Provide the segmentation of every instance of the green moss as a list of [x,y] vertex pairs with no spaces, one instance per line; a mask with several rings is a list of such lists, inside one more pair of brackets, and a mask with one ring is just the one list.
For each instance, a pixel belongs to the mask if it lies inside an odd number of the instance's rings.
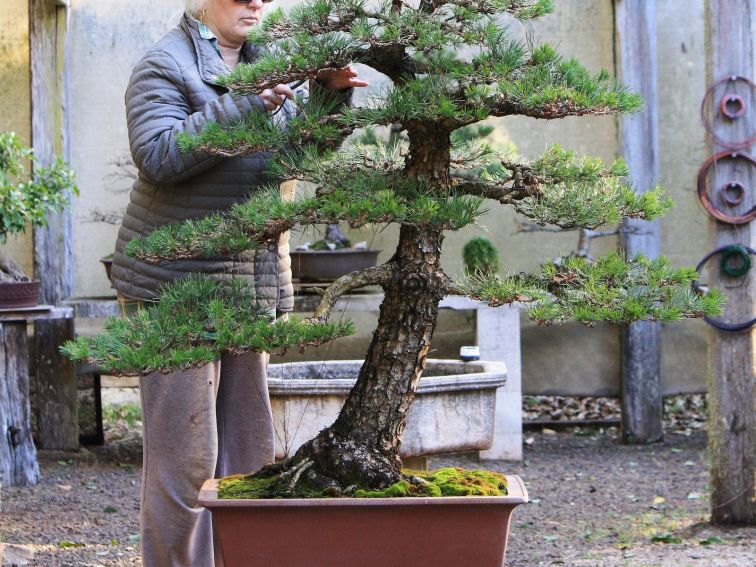
[[268,497],[268,492],[270,488],[276,481],[277,477],[258,478],[250,475],[240,475],[227,476],[219,481],[218,494],[219,499],[255,499]]
[[507,484],[506,477],[500,473],[478,470],[469,471],[459,468],[443,468],[429,474],[427,480],[437,486],[438,486],[443,496],[466,496],[471,495],[502,496],[507,494]]
[[433,496],[443,496],[439,487],[429,483],[424,483],[414,484],[406,480],[402,480],[382,490],[357,490],[353,497],[362,498],[408,497]]
[[[351,496],[359,498],[417,497],[465,496],[503,496],[507,494],[507,482],[505,476],[498,473],[479,470],[468,471],[461,468],[449,467],[430,472],[424,471],[404,470],[404,479],[382,490],[357,489]],[[274,490],[278,476],[271,476],[262,478],[251,475],[233,475],[220,480],[217,496],[221,499],[247,499],[283,497]],[[287,496],[301,498],[320,498],[348,496],[335,489],[323,489],[310,486],[304,481],[298,485],[296,493]]]
[[474,495],[489,496],[502,496],[507,494],[505,476],[498,473],[478,470],[470,471],[459,468],[444,468],[431,472],[405,471],[406,475],[422,479],[421,483],[412,483],[408,480],[402,480],[383,490],[357,490],[354,496],[360,498],[438,496],[470,496]]

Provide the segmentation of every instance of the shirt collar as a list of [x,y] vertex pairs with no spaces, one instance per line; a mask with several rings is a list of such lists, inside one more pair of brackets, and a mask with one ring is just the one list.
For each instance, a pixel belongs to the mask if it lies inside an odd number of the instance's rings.
[[198,20],[198,30],[201,38],[208,40],[217,53],[221,55],[220,49],[218,45],[218,38],[212,31],[205,23]]
[[[191,39],[195,47],[200,74],[205,82],[215,85],[218,75],[228,74],[229,70],[223,61],[217,42],[217,38],[207,26],[186,12],[179,26]],[[259,46],[245,42],[242,47],[241,54],[241,60],[248,63],[255,62],[261,51]],[[200,30],[200,26],[204,26],[206,30],[203,34]],[[215,39],[205,36],[210,36]]]

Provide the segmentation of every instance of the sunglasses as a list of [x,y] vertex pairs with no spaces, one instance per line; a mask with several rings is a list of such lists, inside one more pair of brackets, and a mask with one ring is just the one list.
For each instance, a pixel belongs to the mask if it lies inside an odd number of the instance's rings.
[[[236,3],[241,4],[248,4],[253,0],[232,0]],[[263,3],[269,3],[273,1],[274,0],[262,0]]]

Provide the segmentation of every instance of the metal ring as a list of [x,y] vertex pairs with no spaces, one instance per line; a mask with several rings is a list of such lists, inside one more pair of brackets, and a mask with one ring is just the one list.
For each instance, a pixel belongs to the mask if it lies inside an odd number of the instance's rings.
[[[717,81],[708,88],[701,103],[700,114],[703,124],[706,130],[715,142],[724,148],[735,151],[744,149],[750,146],[756,142],[756,134],[745,140],[739,141],[729,142],[721,138],[714,130],[713,126],[707,117],[706,111],[708,106],[707,102],[713,95],[715,89],[724,83],[730,82],[735,83],[739,81],[744,82],[756,93],[756,85],[752,81],[745,77],[737,75],[732,75],[721,79]],[[721,106],[723,101],[720,101],[720,111],[727,116]],[[746,106],[743,100],[743,114],[746,110]],[[742,116],[741,113],[738,117]]]
[[[697,186],[698,196],[702,205],[711,216],[723,222],[734,225],[745,224],[756,218],[756,206],[752,207],[746,213],[739,215],[730,215],[717,208],[712,202],[707,193],[707,174],[710,167],[717,162],[724,159],[741,159],[745,160],[756,167],[756,161],[750,155],[740,152],[734,152],[724,151],[716,154],[707,159],[702,166],[699,172]],[[737,183],[731,181],[728,183]]]
[[740,204],[744,199],[746,192],[745,188],[742,183],[735,181],[730,181],[719,189],[719,194],[723,202],[730,207],[734,207]]
[[[704,316],[704,320],[712,326],[718,329],[730,332],[739,332],[749,329],[756,324],[756,317],[744,322],[736,323],[731,323],[714,319],[708,316]],[[732,247],[733,245],[724,245],[708,253],[697,265],[695,269],[700,274],[701,269],[708,260],[715,255],[726,251]],[[735,245],[736,246],[751,255],[756,253],[755,249],[741,245]],[[692,283],[692,287],[694,291],[700,291],[699,281],[695,279]]]
[[[719,107],[722,115],[731,120],[736,120],[744,115],[746,111],[746,104],[742,97],[736,94],[726,94],[721,98]],[[734,111],[730,109],[730,104],[734,104],[736,108]]]
[[[742,245],[729,245],[721,252],[720,268],[724,273],[731,277],[741,277],[747,274],[751,267],[751,262],[749,253]],[[735,257],[740,258],[743,264],[736,266],[730,266],[730,260]]]

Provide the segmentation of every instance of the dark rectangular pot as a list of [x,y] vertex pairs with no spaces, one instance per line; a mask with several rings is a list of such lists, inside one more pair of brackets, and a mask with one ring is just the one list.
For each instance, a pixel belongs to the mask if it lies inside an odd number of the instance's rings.
[[348,248],[335,250],[295,250],[290,252],[291,260],[292,277],[308,282],[319,281],[333,281],[351,272],[375,266],[380,250],[367,250]]
[[221,500],[217,498],[217,479],[207,480],[200,494],[199,504],[211,510],[216,534],[219,539],[225,567],[458,567],[462,566],[499,567],[503,566],[511,514],[517,505],[527,502],[527,492],[519,476],[507,476],[509,495],[502,497],[462,497],[362,499],[352,498],[312,499]]

